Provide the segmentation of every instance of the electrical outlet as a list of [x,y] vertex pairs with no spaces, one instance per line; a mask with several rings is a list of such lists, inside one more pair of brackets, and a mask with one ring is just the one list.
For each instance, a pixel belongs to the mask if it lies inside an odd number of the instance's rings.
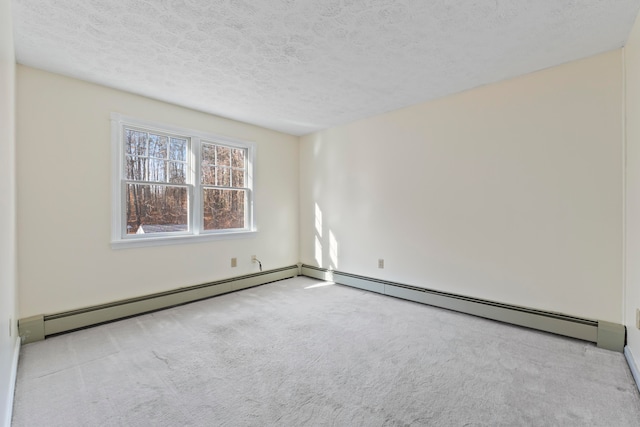
[[383,269],[384,269],[384,259],[378,259],[378,268]]
[[235,258],[231,258],[231,267],[237,267],[237,258],[233,257]]
[[636,309],[636,328],[639,329],[640,329],[640,309]]
[[252,263],[258,262],[257,261],[257,257],[256,255],[252,255],[251,258]]

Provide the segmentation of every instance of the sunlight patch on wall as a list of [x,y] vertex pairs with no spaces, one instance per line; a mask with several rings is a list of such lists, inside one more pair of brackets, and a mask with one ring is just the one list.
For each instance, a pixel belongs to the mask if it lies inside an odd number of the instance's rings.
[[318,266],[323,266],[323,248],[321,240],[322,236],[322,212],[320,208],[316,202],[315,207],[315,259]]
[[315,239],[315,259],[318,265],[318,266],[322,266],[322,245],[320,241],[320,239],[316,234]]
[[329,246],[330,268],[333,269],[338,269],[338,243],[333,232],[334,231],[329,230]]
[[315,224],[316,234],[320,237],[322,237],[322,225],[323,227],[322,220],[322,212],[318,205],[319,204],[315,204]]

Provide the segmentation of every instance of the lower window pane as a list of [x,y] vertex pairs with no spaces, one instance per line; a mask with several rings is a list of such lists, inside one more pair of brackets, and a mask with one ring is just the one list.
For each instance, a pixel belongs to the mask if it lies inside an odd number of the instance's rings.
[[174,232],[183,232],[188,230],[188,193],[187,188],[161,185],[135,184],[127,184],[126,200],[127,234],[144,234]]
[[204,225],[204,230],[217,230],[226,229],[245,228],[245,208],[246,190],[241,190],[203,189]]

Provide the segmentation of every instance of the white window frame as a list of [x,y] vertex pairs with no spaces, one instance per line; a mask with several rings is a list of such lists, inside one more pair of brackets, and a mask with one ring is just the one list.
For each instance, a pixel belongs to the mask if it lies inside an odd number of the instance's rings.
[[[199,241],[228,239],[250,237],[257,233],[255,218],[254,187],[254,179],[256,148],[256,143],[165,124],[138,119],[111,112],[111,143],[112,183],[111,248],[116,249],[134,247],[156,246],[185,243]],[[188,139],[187,162],[187,183],[189,203],[189,219],[188,230],[183,232],[139,234],[127,234],[125,229],[126,225],[126,213],[124,168],[125,162],[124,131],[125,127],[136,128],[145,131],[157,132]],[[203,202],[201,196],[201,143],[214,144],[247,149],[247,174],[246,181],[247,195],[245,229],[204,230]]]

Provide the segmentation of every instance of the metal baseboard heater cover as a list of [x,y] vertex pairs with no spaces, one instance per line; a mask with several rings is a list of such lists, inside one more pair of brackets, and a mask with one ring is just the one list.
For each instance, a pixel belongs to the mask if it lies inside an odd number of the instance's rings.
[[19,320],[18,325],[19,334],[23,343],[27,343],[42,340],[49,336],[71,331],[176,306],[247,288],[297,276],[299,272],[299,266],[296,265],[212,282],[139,297],[55,314],[33,316]]
[[300,269],[302,275],[399,298],[490,319],[596,343],[598,347],[620,352],[624,352],[625,338],[625,327],[619,324],[603,321],[588,319],[512,305],[438,291],[332,270],[325,269],[303,264]]

